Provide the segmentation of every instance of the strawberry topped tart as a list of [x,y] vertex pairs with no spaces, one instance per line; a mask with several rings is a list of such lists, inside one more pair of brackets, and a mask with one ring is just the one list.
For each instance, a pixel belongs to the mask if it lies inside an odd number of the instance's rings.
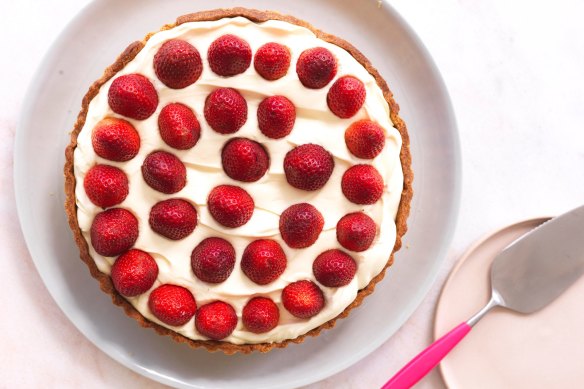
[[322,32],[300,20],[276,13],[237,8],[201,12],[179,17],[176,22],[129,46],[86,94],[66,152],[65,179],[66,211],[81,257],[106,293],[140,324],[192,346],[225,353],[263,351],[301,341],[331,327],[372,292],[401,245],[412,196],[409,145],[405,124],[398,116],[398,108],[384,80],[361,53],[347,42]]

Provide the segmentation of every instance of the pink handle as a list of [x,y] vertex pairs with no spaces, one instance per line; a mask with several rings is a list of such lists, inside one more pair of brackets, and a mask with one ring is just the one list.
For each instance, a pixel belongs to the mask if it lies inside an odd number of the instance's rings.
[[463,322],[448,333],[436,341],[419,354],[405,366],[390,380],[380,389],[408,389],[414,385],[434,368],[470,331],[471,327],[465,322]]

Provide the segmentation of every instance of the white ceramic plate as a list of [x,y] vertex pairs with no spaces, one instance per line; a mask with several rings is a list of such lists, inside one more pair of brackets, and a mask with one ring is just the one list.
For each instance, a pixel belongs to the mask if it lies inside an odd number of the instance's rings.
[[455,226],[460,190],[460,155],[455,122],[447,93],[437,70],[420,41],[400,17],[384,2],[380,7],[377,1],[330,0],[310,1],[249,0],[244,3],[249,8],[272,9],[295,15],[326,31],[347,39],[362,51],[380,71],[394,92],[410,131],[415,175],[415,195],[405,244],[385,279],[363,305],[335,328],[303,343],[265,354],[227,356],[189,348],[140,328],[102,293],[79,258],[78,251],[71,237],[62,205],[64,201],[62,168],[64,163],[64,151],[83,96],[88,87],[130,42],[139,39],[180,15],[198,10],[241,5],[241,1],[188,1],[102,0],[91,3],[67,26],[42,63],[29,91],[16,138],[15,155],[15,182],[18,211],[28,247],[42,278],[55,301],[82,333],[108,355],[137,372],[164,383],[181,387],[246,387],[279,388],[305,385],[327,377],[355,363],[386,341],[404,322],[419,304],[431,285],[449,244]]

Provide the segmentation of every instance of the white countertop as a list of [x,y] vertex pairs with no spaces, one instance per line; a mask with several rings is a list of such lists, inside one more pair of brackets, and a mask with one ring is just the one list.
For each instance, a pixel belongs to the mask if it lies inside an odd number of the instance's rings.
[[[431,342],[434,309],[443,281],[457,259],[472,242],[493,229],[527,218],[559,214],[584,203],[584,28],[582,22],[584,3],[579,0],[559,0],[554,2],[493,0],[489,2],[450,0],[392,0],[392,4],[410,24],[427,46],[443,76],[450,93],[459,125],[463,162],[462,201],[458,226],[450,251],[433,288],[415,313],[391,339],[355,366],[310,387],[315,388],[376,388],[413,356]],[[3,221],[0,228],[0,273],[4,278],[0,302],[2,317],[0,321],[0,387],[158,388],[163,386],[138,375],[114,361],[91,344],[66,318],[48,294],[32,262],[17,221],[13,189],[12,163],[13,141],[25,92],[35,70],[47,48],[68,21],[89,1],[60,0],[46,1],[33,0],[3,1],[0,17],[5,36],[0,42],[0,65],[2,84],[0,91],[0,216]],[[438,373],[434,372],[416,388],[444,388]]]

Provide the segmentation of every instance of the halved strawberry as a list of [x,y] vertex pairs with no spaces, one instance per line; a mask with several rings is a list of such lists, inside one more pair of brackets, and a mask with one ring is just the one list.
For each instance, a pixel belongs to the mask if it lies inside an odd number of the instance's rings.
[[259,104],[257,112],[258,125],[261,132],[266,136],[273,139],[279,139],[288,135],[292,130],[295,123],[296,115],[296,111],[292,102],[283,96],[271,96],[266,98]]
[[200,307],[197,311],[195,317],[195,325],[198,332],[202,335],[214,340],[220,340],[229,336],[234,330],[237,325],[238,318],[234,308],[230,305],[222,301],[214,301]]
[[280,246],[276,241],[267,239],[260,239],[252,242],[245,248],[241,261],[241,268],[244,274],[251,280],[257,284],[264,285],[268,284],[276,280],[285,270],[287,262],[286,255]]
[[254,68],[264,79],[272,81],[282,78],[287,72],[290,65],[291,57],[290,51],[286,46],[273,42],[262,45],[256,52],[254,59]]
[[303,319],[307,319],[316,315],[321,311],[325,304],[324,296],[322,291],[314,282],[307,280],[302,280],[291,283],[282,290],[282,302],[285,308],[294,316]]
[[128,180],[126,174],[120,169],[116,167],[107,165],[95,165],[89,170],[84,178],[83,184],[86,193],[91,202],[100,207],[107,208],[118,204],[124,201],[128,194],[129,190]]
[[327,103],[330,110],[337,116],[341,118],[349,118],[355,115],[364,104],[366,96],[366,91],[363,82],[352,76],[346,76],[338,78],[330,89],[327,95]]
[[149,154],[145,159],[141,169],[144,180],[150,187],[160,192],[167,194],[173,194],[183,189],[186,184],[186,169],[183,163],[174,155],[164,151],[156,151]]
[[252,55],[251,49],[248,43],[243,39],[231,34],[227,34],[218,38],[212,42],[208,50],[208,60],[212,71],[221,76],[230,77],[242,73],[250,66]]
[[357,270],[357,265],[352,257],[340,250],[336,249],[331,249],[320,254],[313,263],[313,273],[318,282],[327,287],[339,287],[344,286],[350,283],[354,277]]
[[137,296],[149,290],[157,279],[159,269],[156,262],[151,255],[141,250],[135,249],[131,249],[118,257],[112,266],[111,271],[111,276],[112,282],[116,290],[121,294],[128,297]]
[[217,237],[211,237],[205,239],[196,246],[191,255],[191,266],[194,273],[200,280],[210,283],[220,283],[224,281],[229,277],[235,266],[235,251],[232,245],[224,239]]
[[204,113],[205,118],[212,129],[221,134],[231,134],[237,132],[245,123],[247,119],[247,103],[241,94],[233,88],[218,88],[209,94],[205,100]]
[[92,131],[92,145],[96,154],[101,157],[113,161],[122,162],[130,160],[136,156],[140,147],[140,138],[138,133],[134,127],[126,120],[115,118],[106,118],[99,121]]
[[185,238],[193,232],[197,225],[197,212],[193,205],[186,201],[181,199],[168,199],[157,203],[151,209],[149,217],[149,224],[153,231],[171,240],[179,240]]
[[232,228],[239,227],[247,223],[253,214],[255,205],[251,196],[243,189],[237,186],[225,185],[221,185],[214,188],[210,193],[207,200],[209,211],[216,221],[224,226]]
[[171,326],[181,326],[185,324],[194,316],[197,309],[196,301],[192,293],[187,289],[177,285],[165,284],[158,287],[150,293],[148,304],[149,308],[153,315],[161,321]]
[[265,333],[275,328],[278,324],[280,316],[278,307],[270,298],[262,297],[253,297],[244,307],[242,313],[242,321],[247,330],[253,333]]
[[153,62],[156,75],[167,87],[174,89],[182,89],[194,83],[200,77],[202,70],[202,63],[200,55],[197,49],[189,43],[180,39],[171,39],[163,44],[155,55]]
[[91,225],[90,232],[91,242],[92,246],[97,253],[104,256],[117,256],[129,250],[135,243],[138,237],[138,221],[134,215],[129,211],[121,208],[111,208],[96,215]]
[[296,188],[308,191],[314,191],[323,187],[329,179],[334,169],[334,161],[332,155],[320,145],[312,144],[304,144],[297,147],[287,153],[284,159],[284,170],[287,181],[290,185]]
[[200,125],[192,109],[180,103],[172,103],[165,106],[161,111],[158,118],[158,123],[160,134],[164,142],[175,149],[185,150],[194,147],[200,138]]
[[383,128],[376,123],[365,119],[352,123],[345,132],[345,142],[350,152],[358,158],[368,159],[372,159],[379,155],[383,149],[385,144],[385,134]]
[[321,47],[316,47],[303,51],[299,56],[296,67],[297,74],[301,82],[305,87],[313,89],[319,89],[324,87],[333,79],[337,72],[337,61],[335,57],[328,49]]
[[341,184],[342,192],[348,200],[356,204],[373,204],[379,200],[383,193],[384,184],[383,179],[377,170],[373,166],[360,164],[362,165],[354,165],[345,172],[342,178]]
[[144,120],[151,116],[156,110],[158,103],[158,95],[153,85],[145,76],[138,74],[128,74],[117,77],[110,86],[108,93],[108,101],[109,105],[114,112],[127,117],[138,120]]
[[267,152],[261,144],[251,140],[243,138],[234,138],[227,142],[223,148],[221,154],[223,168],[226,174],[232,179],[244,182],[254,182],[260,179],[266,172],[269,166],[269,158]]
[[345,248],[352,251],[361,252],[367,250],[371,245],[375,237],[377,228],[372,218],[361,212],[357,212],[344,215],[337,224],[336,231],[337,241]]
[[323,229],[324,223],[324,219],[321,213],[313,206],[307,203],[301,203],[290,206],[280,215],[279,228],[282,237],[289,247],[296,248],[305,248],[310,246],[315,243]]

